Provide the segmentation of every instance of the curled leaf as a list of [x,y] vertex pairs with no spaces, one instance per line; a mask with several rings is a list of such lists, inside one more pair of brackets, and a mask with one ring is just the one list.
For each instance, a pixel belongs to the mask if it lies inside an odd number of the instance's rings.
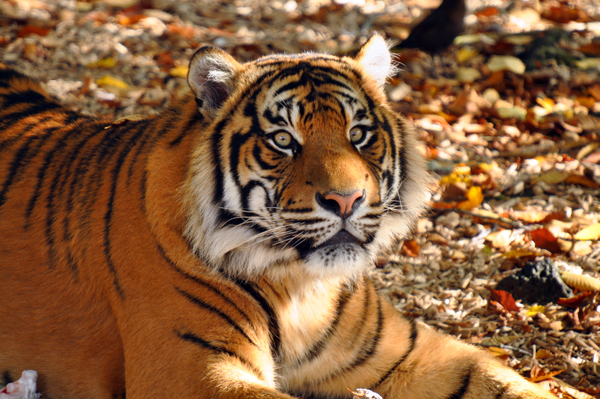
[[561,276],[564,282],[569,286],[577,289],[581,291],[600,291],[600,280],[590,276],[571,273],[567,272],[562,272]]

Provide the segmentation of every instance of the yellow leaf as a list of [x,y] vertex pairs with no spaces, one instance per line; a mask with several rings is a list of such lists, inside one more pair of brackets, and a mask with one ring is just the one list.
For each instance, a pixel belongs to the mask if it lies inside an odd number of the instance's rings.
[[536,359],[546,359],[551,358],[555,356],[553,353],[548,350],[542,348],[536,351],[535,356]]
[[578,232],[574,237],[577,240],[596,240],[600,239],[600,222],[595,224],[587,227]]
[[186,66],[177,66],[177,67],[170,69],[169,74],[172,76],[177,77],[186,78],[188,73],[189,68]]
[[510,353],[501,348],[497,347],[488,347],[486,348],[493,356],[497,357],[501,357],[509,354]]
[[581,291],[600,291],[600,280],[590,276],[585,275],[581,275],[568,272],[562,272],[561,276],[564,282],[569,286],[577,289]]
[[96,84],[103,87],[110,87],[118,89],[124,89],[122,90],[129,88],[129,85],[123,81],[117,78],[113,77],[109,75],[104,75],[96,81]]
[[484,198],[481,187],[474,186],[468,189],[470,190],[467,193],[467,200],[459,203],[457,207],[459,209],[466,210],[470,210],[478,206],[483,202]]
[[566,180],[570,176],[569,172],[554,170],[545,173],[533,180],[533,183],[543,182],[552,185],[560,183]]
[[443,177],[439,180],[439,184],[441,185],[461,182],[464,183],[470,183],[472,179],[472,177],[470,176],[459,174],[453,172]]
[[527,316],[533,316],[538,313],[542,313],[545,312],[545,307],[541,305],[536,305],[529,307],[526,312]]
[[117,64],[117,60],[112,57],[108,57],[93,63],[87,64],[88,68],[103,68],[107,69],[115,67]]
[[479,55],[478,51],[472,48],[468,47],[463,47],[461,48],[460,48],[457,55],[457,59],[458,63],[463,64],[469,60]]
[[536,100],[537,104],[541,106],[548,111],[552,112],[554,108],[555,104],[555,102],[550,98],[539,98],[539,96]]

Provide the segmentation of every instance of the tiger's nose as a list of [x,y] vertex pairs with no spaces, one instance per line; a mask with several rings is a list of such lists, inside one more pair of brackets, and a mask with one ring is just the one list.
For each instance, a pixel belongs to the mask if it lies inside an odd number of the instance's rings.
[[316,197],[317,203],[327,210],[333,212],[337,215],[343,218],[349,217],[353,212],[365,199],[366,189],[358,190],[351,194],[343,195],[334,192],[323,195],[317,192]]

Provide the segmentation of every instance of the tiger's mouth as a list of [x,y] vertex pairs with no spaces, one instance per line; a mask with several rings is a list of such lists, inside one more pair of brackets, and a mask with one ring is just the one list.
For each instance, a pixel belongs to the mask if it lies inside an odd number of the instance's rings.
[[355,244],[361,246],[365,243],[360,240],[344,229],[342,229],[332,237],[326,241],[315,248],[315,249],[319,249],[331,246],[339,246],[345,244]]

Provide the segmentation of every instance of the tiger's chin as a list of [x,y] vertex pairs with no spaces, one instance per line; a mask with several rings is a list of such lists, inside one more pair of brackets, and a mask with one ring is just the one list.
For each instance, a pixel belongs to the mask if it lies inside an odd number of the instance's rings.
[[204,250],[197,251],[198,255],[216,271],[242,280],[251,281],[267,276],[276,279],[290,276],[295,270],[310,278],[319,279],[340,278],[350,280],[356,280],[372,265],[376,255],[368,247],[357,240],[351,240],[342,233],[339,237],[335,236],[318,246],[301,252],[290,246],[282,246],[274,244],[271,240],[264,240],[260,242],[255,242],[250,238],[252,233],[243,228],[225,228],[214,231],[203,244],[210,244],[201,246]]
[[318,279],[324,279],[332,277],[340,277],[352,280],[356,280],[365,272],[369,269],[375,259],[375,254],[358,243],[345,242],[345,243],[334,244],[318,247],[306,255],[303,260],[304,265],[308,274]]

